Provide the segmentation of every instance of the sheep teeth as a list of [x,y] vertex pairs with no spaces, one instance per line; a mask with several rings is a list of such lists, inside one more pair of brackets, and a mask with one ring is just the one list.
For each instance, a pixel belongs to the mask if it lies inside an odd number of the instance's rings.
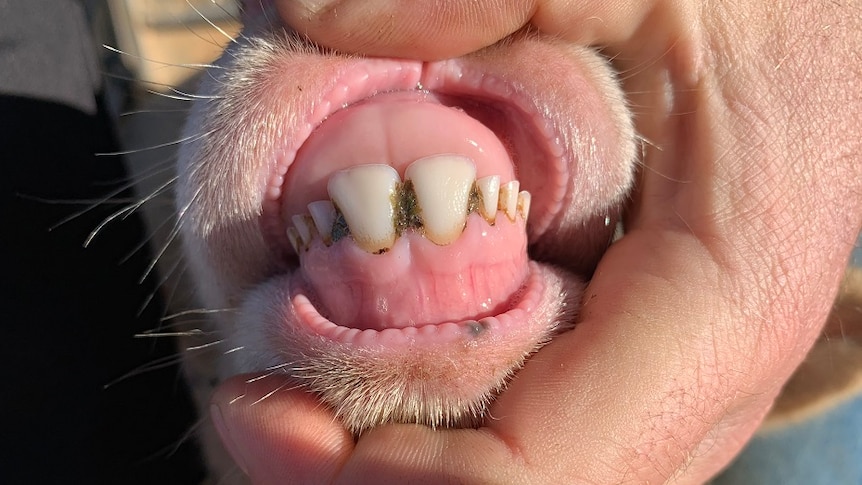
[[381,164],[356,166],[336,172],[328,181],[328,193],[335,206],[342,214],[356,244],[367,252],[376,253],[384,252],[392,247],[397,236],[394,222],[396,202],[395,197],[400,185],[400,177],[393,167]]
[[475,165],[466,157],[455,155],[438,155],[417,160],[406,168],[405,177],[412,184],[425,237],[439,245],[446,245],[455,241],[463,232],[469,212],[470,197],[476,174]]

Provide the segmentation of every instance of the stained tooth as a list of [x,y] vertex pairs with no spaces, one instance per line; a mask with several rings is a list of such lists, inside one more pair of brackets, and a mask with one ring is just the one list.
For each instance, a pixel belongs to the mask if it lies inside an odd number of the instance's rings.
[[299,254],[301,245],[301,239],[299,234],[295,227],[291,227],[287,229],[287,236],[290,243],[296,253]]
[[522,191],[518,193],[517,204],[517,209],[522,218],[526,222],[528,218],[531,202],[531,194],[527,191]]
[[517,209],[517,202],[519,187],[519,183],[516,179],[500,186],[500,196],[498,204],[498,208],[506,213],[507,217],[514,222]]
[[500,178],[496,175],[492,175],[480,179],[476,181],[477,188],[481,196],[482,204],[479,209],[481,214],[489,223],[493,223],[496,218],[498,200],[499,196],[500,182]]
[[391,248],[394,243],[396,235],[393,219],[395,203],[394,198],[400,179],[395,169],[387,165],[361,165],[337,172],[328,180],[328,194],[343,215],[352,236],[358,246],[368,252],[377,253]]
[[439,155],[416,160],[405,170],[405,178],[411,181],[415,192],[426,237],[437,244],[442,245],[449,244],[458,238],[463,231],[466,222],[471,188],[475,180],[476,169],[472,161],[464,157],[456,155]]
[[310,243],[313,236],[313,222],[310,216],[305,214],[297,215],[292,216],[292,221],[301,239],[302,246],[308,246]]
[[332,230],[336,215],[335,209],[331,201],[325,200],[310,202],[307,206],[309,212],[318,232],[326,245],[332,244]]

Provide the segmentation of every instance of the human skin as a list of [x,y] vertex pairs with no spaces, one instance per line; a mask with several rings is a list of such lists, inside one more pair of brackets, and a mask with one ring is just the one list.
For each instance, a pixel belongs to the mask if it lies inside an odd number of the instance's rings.
[[620,72],[636,117],[636,129],[647,140],[638,185],[627,212],[626,235],[605,253],[584,296],[582,314],[575,329],[560,336],[534,356],[491,407],[489,420],[479,429],[435,430],[417,425],[385,424],[355,440],[311,394],[287,390],[256,402],[279,385],[275,377],[249,382],[243,375],[224,383],[212,398],[215,422],[233,457],[255,483],[396,483],[702,483],[727,464],[753,433],[779,391],[819,334],[862,220],[862,165],[859,134],[862,117],[862,17],[859,3],[678,2],[456,1],[427,2],[345,1],[314,11],[288,0],[277,4],[287,23],[316,42],[342,51],[429,60],[459,56],[493,43],[529,23],[542,32],[577,43],[601,46]]

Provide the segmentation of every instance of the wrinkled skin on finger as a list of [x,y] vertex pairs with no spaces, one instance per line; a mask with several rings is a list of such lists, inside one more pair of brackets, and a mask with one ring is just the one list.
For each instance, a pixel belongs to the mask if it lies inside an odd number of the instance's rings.
[[[627,234],[604,255],[586,291],[579,324],[536,354],[492,406],[489,419],[478,429],[436,430],[414,425],[387,425],[369,431],[356,442],[329,413],[301,391],[281,391],[276,398],[257,401],[273,389],[274,383],[238,377],[223,384],[213,399],[218,427],[235,459],[256,483],[373,483],[409,481],[425,483],[702,483],[726,465],[750,437],[781,387],[813,343],[824,322],[862,218],[862,152],[860,148],[862,19],[859,3],[780,5],[757,2],[429,2],[341,1],[315,11],[286,0],[277,5],[289,24],[315,41],[332,48],[375,55],[436,59],[456,56],[487,46],[528,24],[542,32],[578,43],[601,46],[620,71],[644,144],[643,164],[626,218]],[[255,406],[230,404],[242,394]]]
[[521,1],[491,0],[480,2],[420,2],[373,0],[365,2],[337,1],[307,3],[282,0],[274,2],[288,24],[320,44],[346,52],[366,55],[400,57],[430,60],[457,57],[486,47],[529,24],[548,34],[557,35],[582,44],[607,44],[631,40],[633,31],[655,7],[655,2],[640,2],[627,5],[616,2],[585,2],[525,0]]

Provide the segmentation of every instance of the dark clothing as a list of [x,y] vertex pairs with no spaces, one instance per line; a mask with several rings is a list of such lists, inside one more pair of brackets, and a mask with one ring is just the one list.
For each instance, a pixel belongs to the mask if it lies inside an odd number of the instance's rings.
[[0,181],[3,224],[0,251],[2,261],[2,314],[0,412],[3,422],[0,481],[7,484],[96,483],[127,484],[185,484],[198,482],[203,477],[193,441],[183,440],[194,419],[177,365],[144,373],[104,387],[122,375],[176,352],[172,342],[134,339],[135,334],[157,326],[162,313],[154,275],[139,283],[152,256],[147,248],[137,249],[146,238],[138,216],[107,225],[87,249],[82,246],[89,233],[133,196],[129,189],[110,196],[128,182],[121,157],[97,155],[119,151],[102,99],[103,78],[84,3],[67,0],[0,0]]

